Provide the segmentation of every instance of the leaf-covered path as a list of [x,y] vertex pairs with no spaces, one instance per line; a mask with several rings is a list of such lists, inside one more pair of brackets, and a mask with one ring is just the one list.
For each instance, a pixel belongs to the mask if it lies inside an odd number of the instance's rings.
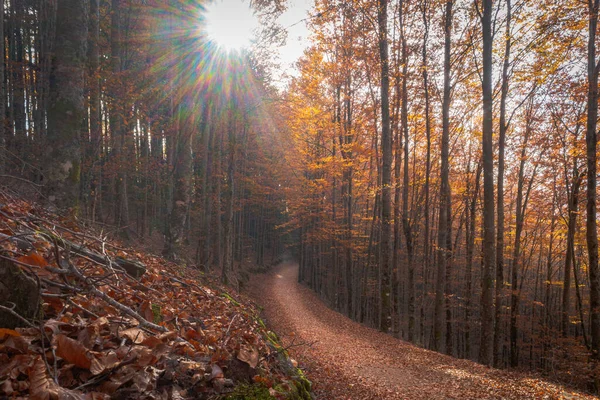
[[317,399],[513,399],[596,398],[592,396],[575,393],[558,385],[525,375],[488,368],[470,361],[461,360],[419,348],[354,322],[329,308],[311,291],[297,283],[297,263],[283,263],[272,274],[256,276],[251,286],[252,295],[265,310],[265,316],[270,326],[278,332],[313,382]]

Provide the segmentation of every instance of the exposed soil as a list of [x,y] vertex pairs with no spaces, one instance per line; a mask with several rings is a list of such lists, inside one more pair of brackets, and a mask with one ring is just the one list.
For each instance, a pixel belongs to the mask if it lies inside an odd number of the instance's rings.
[[461,360],[423,349],[359,324],[330,309],[309,289],[297,283],[298,265],[289,261],[281,265],[271,273],[255,277],[251,282],[250,291],[256,302],[264,308],[264,315],[269,325],[281,336],[293,357],[297,359],[314,386],[314,393],[318,399],[533,399],[554,399],[595,398],[528,375],[493,369],[465,360]]

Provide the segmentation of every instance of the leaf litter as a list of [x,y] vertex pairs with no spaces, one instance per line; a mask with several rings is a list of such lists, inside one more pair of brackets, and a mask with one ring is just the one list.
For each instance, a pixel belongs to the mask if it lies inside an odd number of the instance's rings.
[[[0,312],[16,315],[21,322],[16,329],[0,328],[0,398],[63,399],[214,399],[226,396],[235,385],[258,384],[269,389],[274,398],[283,398],[281,391],[272,389],[278,385],[289,385],[292,379],[281,364],[278,349],[267,339],[271,333],[257,317],[258,311],[254,306],[238,302],[212,279],[193,267],[182,267],[156,256],[140,252],[108,239],[70,218],[56,215],[41,207],[0,191],[0,261],[12,263],[36,282],[41,300],[38,317],[28,318],[18,315],[13,303],[0,304]],[[145,273],[138,279],[132,277],[115,263],[115,259],[126,259],[145,264]]]
[[455,358],[421,348],[360,324],[328,308],[314,292],[298,283],[298,268],[297,263],[287,262],[266,276],[255,277],[250,283],[250,295],[263,307],[266,319],[274,329],[282,334],[283,345],[290,347],[290,354],[298,360],[313,385],[314,394],[320,399],[521,399],[593,399],[597,397],[562,386],[531,374],[494,369],[470,361]]

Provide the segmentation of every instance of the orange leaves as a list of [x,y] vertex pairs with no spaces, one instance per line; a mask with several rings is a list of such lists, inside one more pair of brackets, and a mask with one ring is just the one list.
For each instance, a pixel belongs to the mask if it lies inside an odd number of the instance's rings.
[[56,354],[68,362],[80,368],[89,369],[91,366],[91,361],[87,353],[87,349],[83,345],[68,337],[62,334],[60,334],[55,337],[56,341]]
[[2,339],[6,336],[17,336],[17,337],[21,336],[21,334],[12,329],[0,328],[0,339]]
[[48,265],[47,261],[41,255],[34,251],[29,254],[20,257],[16,260],[24,264],[31,266],[40,267],[44,267]]

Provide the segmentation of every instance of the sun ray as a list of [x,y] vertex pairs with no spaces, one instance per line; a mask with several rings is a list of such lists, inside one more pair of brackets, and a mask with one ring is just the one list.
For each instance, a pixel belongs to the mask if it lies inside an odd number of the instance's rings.
[[238,51],[247,48],[251,46],[255,31],[258,27],[258,20],[249,3],[239,0],[214,0],[206,6],[204,17],[206,34],[209,40],[219,47],[227,51]]

